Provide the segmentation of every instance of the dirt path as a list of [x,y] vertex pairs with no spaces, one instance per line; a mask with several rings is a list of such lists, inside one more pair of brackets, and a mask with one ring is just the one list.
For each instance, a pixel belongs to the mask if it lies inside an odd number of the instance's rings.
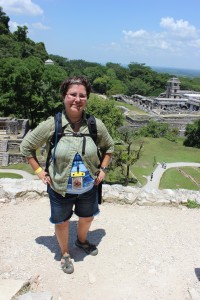
[[199,210],[192,210],[184,208],[162,207],[145,207],[110,204],[106,203],[101,206],[101,213],[95,220],[89,234],[89,239],[98,245],[99,253],[96,257],[87,256],[73,245],[76,238],[76,229],[77,221],[76,216],[72,218],[70,229],[70,251],[74,261],[75,272],[70,275],[65,274],[60,270],[58,246],[54,234],[54,228],[49,221],[49,205],[47,200],[41,198],[41,202],[26,202],[15,205],[3,205],[0,210],[0,226],[1,230],[0,239],[0,278],[28,279],[33,276],[40,275],[40,282],[38,289],[52,292],[53,300],[174,300],[190,300],[192,291],[199,294],[200,284],[198,278],[200,274],[200,223]]

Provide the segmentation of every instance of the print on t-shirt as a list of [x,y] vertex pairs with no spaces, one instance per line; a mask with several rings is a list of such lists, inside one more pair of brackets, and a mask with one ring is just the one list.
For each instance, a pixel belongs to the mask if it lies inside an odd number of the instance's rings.
[[89,172],[85,166],[79,153],[76,153],[75,157],[74,158],[70,175],[69,180],[67,186],[67,193],[77,194],[81,194],[88,191],[92,188],[94,184],[94,180],[91,176]]

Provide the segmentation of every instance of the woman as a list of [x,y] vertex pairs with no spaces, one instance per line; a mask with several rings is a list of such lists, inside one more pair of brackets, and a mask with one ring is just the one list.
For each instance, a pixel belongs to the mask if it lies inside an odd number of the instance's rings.
[[[87,240],[87,235],[95,214],[99,213],[97,194],[97,186],[104,179],[106,170],[109,164],[112,153],[114,149],[114,143],[105,126],[99,119],[96,119],[97,129],[97,139],[98,147],[103,155],[100,163],[97,151],[97,147],[90,135],[82,136],[89,133],[87,124],[87,120],[85,111],[91,88],[90,84],[85,77],[73,77],[65,80],[62,84],[60,89],[64,106],[62,114],[62,125],[64,128],[64,135],[59,141],[56,147],[55,155],[55,159],[50,162],[48,173],[44,170],[40,166],[36,156],[36,150],[46,142],[48,150],[51,138],[55,130],[55,126],[54,117],[50,117],[45,121],[39,124],[33,131],[26,135],[20,146],[21,152],[26,158],[36,174],[47,186],[47,191],[49,195],[51,210],[51,214],[50,221],[55,224],[55,232],[61,251],[62,256],[61,261],[61,267],[64,272],[69,274],[74,272],[74,268],[69,254],[68,245],[68,233],[69,221],[74,211],[79,218],[77,229],[77,238],[75,245],[91,255],[97,255],[98,249]],[[81,152],[84,144],[84,154]],[[81,133],[75,136],[74,133]]]

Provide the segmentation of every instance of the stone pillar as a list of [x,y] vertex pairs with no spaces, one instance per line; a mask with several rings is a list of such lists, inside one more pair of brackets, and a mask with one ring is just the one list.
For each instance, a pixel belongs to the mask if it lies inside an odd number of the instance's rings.
[[1,140],[0,145],[0,152],[6,152],[8,148],[8,140]]
[[9,154],[10,153],[7,152],[3,153],[2,162],[2,166],[8,166],[9,162]]

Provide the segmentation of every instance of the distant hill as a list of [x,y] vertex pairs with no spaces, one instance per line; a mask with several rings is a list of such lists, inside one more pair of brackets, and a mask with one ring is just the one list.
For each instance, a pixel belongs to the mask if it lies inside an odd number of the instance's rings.
[[188,69],[171,68],[169,67],[170,68],[164,67],[157,67],[151,66],[151,68],[155,71],[159,73],[167,73],[173,75],[184,77],[194,78],[195,77],[200,77],[200,70]]

